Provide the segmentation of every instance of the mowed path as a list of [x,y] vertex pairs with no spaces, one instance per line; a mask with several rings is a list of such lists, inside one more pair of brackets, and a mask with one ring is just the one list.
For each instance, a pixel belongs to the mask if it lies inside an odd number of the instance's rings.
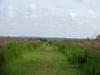
[[6,75],[82,75],[80,72],[67,62],[67,58],[61,53],[54,48],[52,47],[48,47],[44,48],[41,48],[37,50],[33,51],[31,50],[23,51],[22,56],[15,60],[11,61],[13,62],[8,62],[10,63],[6,65],[7,67],[6,66],[6,71],[4,71],[8,74]]

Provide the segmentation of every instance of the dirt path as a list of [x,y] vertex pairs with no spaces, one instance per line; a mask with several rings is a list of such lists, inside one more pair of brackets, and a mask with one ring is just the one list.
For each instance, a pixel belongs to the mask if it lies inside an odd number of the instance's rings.
[[65,56],[56,50],[55,49],[54,51],[52,47],[48,47],[46,48],[41,48],[40,50],[32,51],[28,50],[30,51],[24,51],[21,56],[21,57],[15,60],[14,60],[8,64],[7,65],[7,72],[6,70],[7,75],[83,75],[76,69],[74,69],[72,65],[68,64],[67,59]]

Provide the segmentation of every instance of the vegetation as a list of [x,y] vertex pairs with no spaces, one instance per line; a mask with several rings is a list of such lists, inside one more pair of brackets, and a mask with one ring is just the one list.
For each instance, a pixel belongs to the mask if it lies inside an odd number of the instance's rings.
[[96,38],[96,40],[100,41],[100,36],[99,34]]
[[20,42],[15,41],[7,43],[6,46],[2,47],[0,47],[0,75],[100,75],[100,42],[93,40],[75,40],[57,41],[47,41],[33,40],[35,41],[27,42]]

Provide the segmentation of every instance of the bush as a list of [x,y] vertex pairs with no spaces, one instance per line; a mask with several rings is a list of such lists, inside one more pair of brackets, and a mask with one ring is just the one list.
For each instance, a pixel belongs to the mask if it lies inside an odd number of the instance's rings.
[[67,56],[69,61],[73,64],[75,64],[78,68],[81,64],[85,64],[87,61],[88,56],[86,52],[79,49],[76,49],[70,48],[68,52],[67,50]]
[[1,52],[0,50],[0,69],[5,60],[3,54],[2,50]]
[[100,55],[98,53],[92,52],[89,58],[88,59],[87,63],[82,66],[83,71],[87,73],[89,75],[100,75]]
[[66,51],[65,53],[66,49],[66,46],[62,45],[59,44],[58,46],[57,44],[58,50],[59,51],[65,55],[66,55]]
[[35,41],[33,44],[33,48],[36,49],[41,48],[39,47],[43,46],[44,42],[43,42],[39,40]]
[[68,61],[75,65],[75,67],[83,71],[88,75],[100,75],[100,59],[99,61],[100,57],[100,56],[96,51],[84,50],[78,48],[76,49],[71,49],[68,51],[67,52]]

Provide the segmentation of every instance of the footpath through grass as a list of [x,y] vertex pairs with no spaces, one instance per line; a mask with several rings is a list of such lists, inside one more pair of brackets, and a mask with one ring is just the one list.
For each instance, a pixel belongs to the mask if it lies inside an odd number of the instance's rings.
[[80,71],[76,69],[75,69],[73,65],[68,63],[67,60],[66,56],[58,51],[56,48],[57,47],[52,46],[44,45],[39,48],[35,50],[23,50],[20,56],[20,57],[17,58],[12,60],[13,61],[9,61],[6,65],[5,63],[4,71],[4,75],[81,75],[84,73],[80,73]]

